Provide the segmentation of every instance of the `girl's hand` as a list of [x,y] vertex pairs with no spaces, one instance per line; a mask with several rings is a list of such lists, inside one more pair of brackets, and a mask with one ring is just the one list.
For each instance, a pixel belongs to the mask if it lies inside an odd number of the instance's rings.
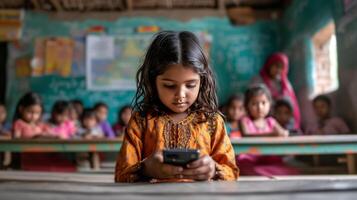
[[184,169],[183,173],[182,171],[183,177],[184,178],[192,179],[196,180],[200,180],[202,181],[204,180],[208,180],[213,178],[216,172],[215,166],[215,162],[210,156],[206,155],[197,160],[192,162],[187,165],[187,169]]
[[171,165],[163,163],[163,155],[162,151],[159,151],[154,153],[143,161],[143,174],[149,177],[160,179],[165,178],[182,178],[182,175],[183,167]]

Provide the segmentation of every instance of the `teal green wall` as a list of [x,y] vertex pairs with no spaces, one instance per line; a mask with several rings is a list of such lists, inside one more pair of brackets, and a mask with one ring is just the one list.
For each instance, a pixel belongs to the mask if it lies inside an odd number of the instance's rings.
[[297,92],[302,109],[303,119],[307,121],[311,120],[312,112],[310,101],[311,87],[313,83],[313,56],[312,43],[311,39],[314,34],[331,20],[335,22],[336,30],[338,61],[339,89],[329,95],[334,103],[335,112],[346,120],[353,131],[357,131],[357,100],[356,93],[357,83],[355,80],[357,76],[357,57],[355,52],[357,52],[357,19],[350,18],[352,22],[347,25],[342,32],[340,29],[342,22],[345,18],[343,8],[343,0],[294,0],[283,16],[282,25],[283,44],[282,49],[289,54],[291,69],[289,75],[293,85]]
[[69,36],[73,33],[83,31],[92,26],[100,25],[106,27],[109,35],[126,34],[132,34],[137,26],[144,25],[158,25],[161,29],[178,30],[201,31],[207,32],[212,35],[213,39],[210,56],[212,66],[217,75],[220,101],[224,102],[232,93],[241,92],[253,75],[257,73],[268,55],[277,50],[280,43],[279,34],[280,30],[279,23],[275,21],[266,21],[247,26],[236,27],[231,25],[228,19],[224,18],[209,18],[197,19],[187,22],[180,21],[161,18],[146,18],[140,17],[128,18],[124,17],[114,21],[100,21],[91,19],[84,21],[63,21],[55,20],[44,14],[31,12],[27,12],[25,17],[23,34],[23,38],[20,42],[21,46],[21,50],[14,53],[13,46],[10,45],[8,90],[6,103],[8,104],[10,113],[12,113],[16,103],[20,97],[25,92],[31,90],[40,93],[43,97],[45,104],[45,111],[49,111],[54,101],[58,99],[66,99],[79,98],[83,100],[86,106],[91,106],[98,101],[105,101],[110,107],[110,120],[115,121],[117,109],[125,104],[130,103],[135,91],[129,91],[95,92],[86,90],[85,81],[85,77],[69,78],[64,78],[56,76],[47,76],[32,78],[16,78],[14,74],[14,59],[19,56],[24,55],[32,56],[34,47],[34,38],[42,36]]

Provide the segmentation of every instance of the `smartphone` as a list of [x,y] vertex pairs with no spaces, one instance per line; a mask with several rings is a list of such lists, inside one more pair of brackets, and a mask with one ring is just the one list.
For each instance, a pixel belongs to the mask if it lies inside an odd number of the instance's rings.
[[195,149],[164,149],[163,152],[164,163],[174,165],[181,166],[185,166],[189,163],[198,159],[199,157],[199,150]]

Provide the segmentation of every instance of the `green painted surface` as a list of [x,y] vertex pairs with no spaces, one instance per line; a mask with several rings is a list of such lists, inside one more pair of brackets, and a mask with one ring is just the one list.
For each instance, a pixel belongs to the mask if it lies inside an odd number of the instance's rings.
[[[302,143],[280,144],[258,143],[234,143],[233,146],[236,154],[240,154],[245,153],[261,155],[281,155],[296,154],[300,155],[305,154],[334,154],[357,153],[357,147],[356,142],[346,142],[340,143],[338,142],[332,143],[300,144]],[[47,142],[35,143],[32,141],[24,141],[20,142],[1,142],[0,148],[0,152],[4,151],[19,152],[88,152],[92,151],[103,152],[119,152],[121,145],[121,141],[112,142],[108,143],[104,141],[102,142],[93,142],[71,143],[70,141],[62,143],[58,142]]]

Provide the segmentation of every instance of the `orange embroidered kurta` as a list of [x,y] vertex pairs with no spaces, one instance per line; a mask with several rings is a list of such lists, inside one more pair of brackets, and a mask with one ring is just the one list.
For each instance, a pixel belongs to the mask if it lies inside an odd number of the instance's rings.
[[216,164],[217,179],[224,180],[237,180],[239,171],[236,165],[234,151],[231,143],[226,133],[223,119],[218,113],[209,115],[198,113],[192,113],[182,121],[175,123],[167,116],[163,116],[153,117],[149,115],[145,117],[141,117],[138,113],[134,113],[130,121],[125,134],[121,149],[117,158],[115,173],[115,182],[132,182],[141,181],[146,177],[141,177],[139,170],[141,161],[155,152],[160,150],[172,148],[184,148],[199,149],[201,155],[210,155]]

